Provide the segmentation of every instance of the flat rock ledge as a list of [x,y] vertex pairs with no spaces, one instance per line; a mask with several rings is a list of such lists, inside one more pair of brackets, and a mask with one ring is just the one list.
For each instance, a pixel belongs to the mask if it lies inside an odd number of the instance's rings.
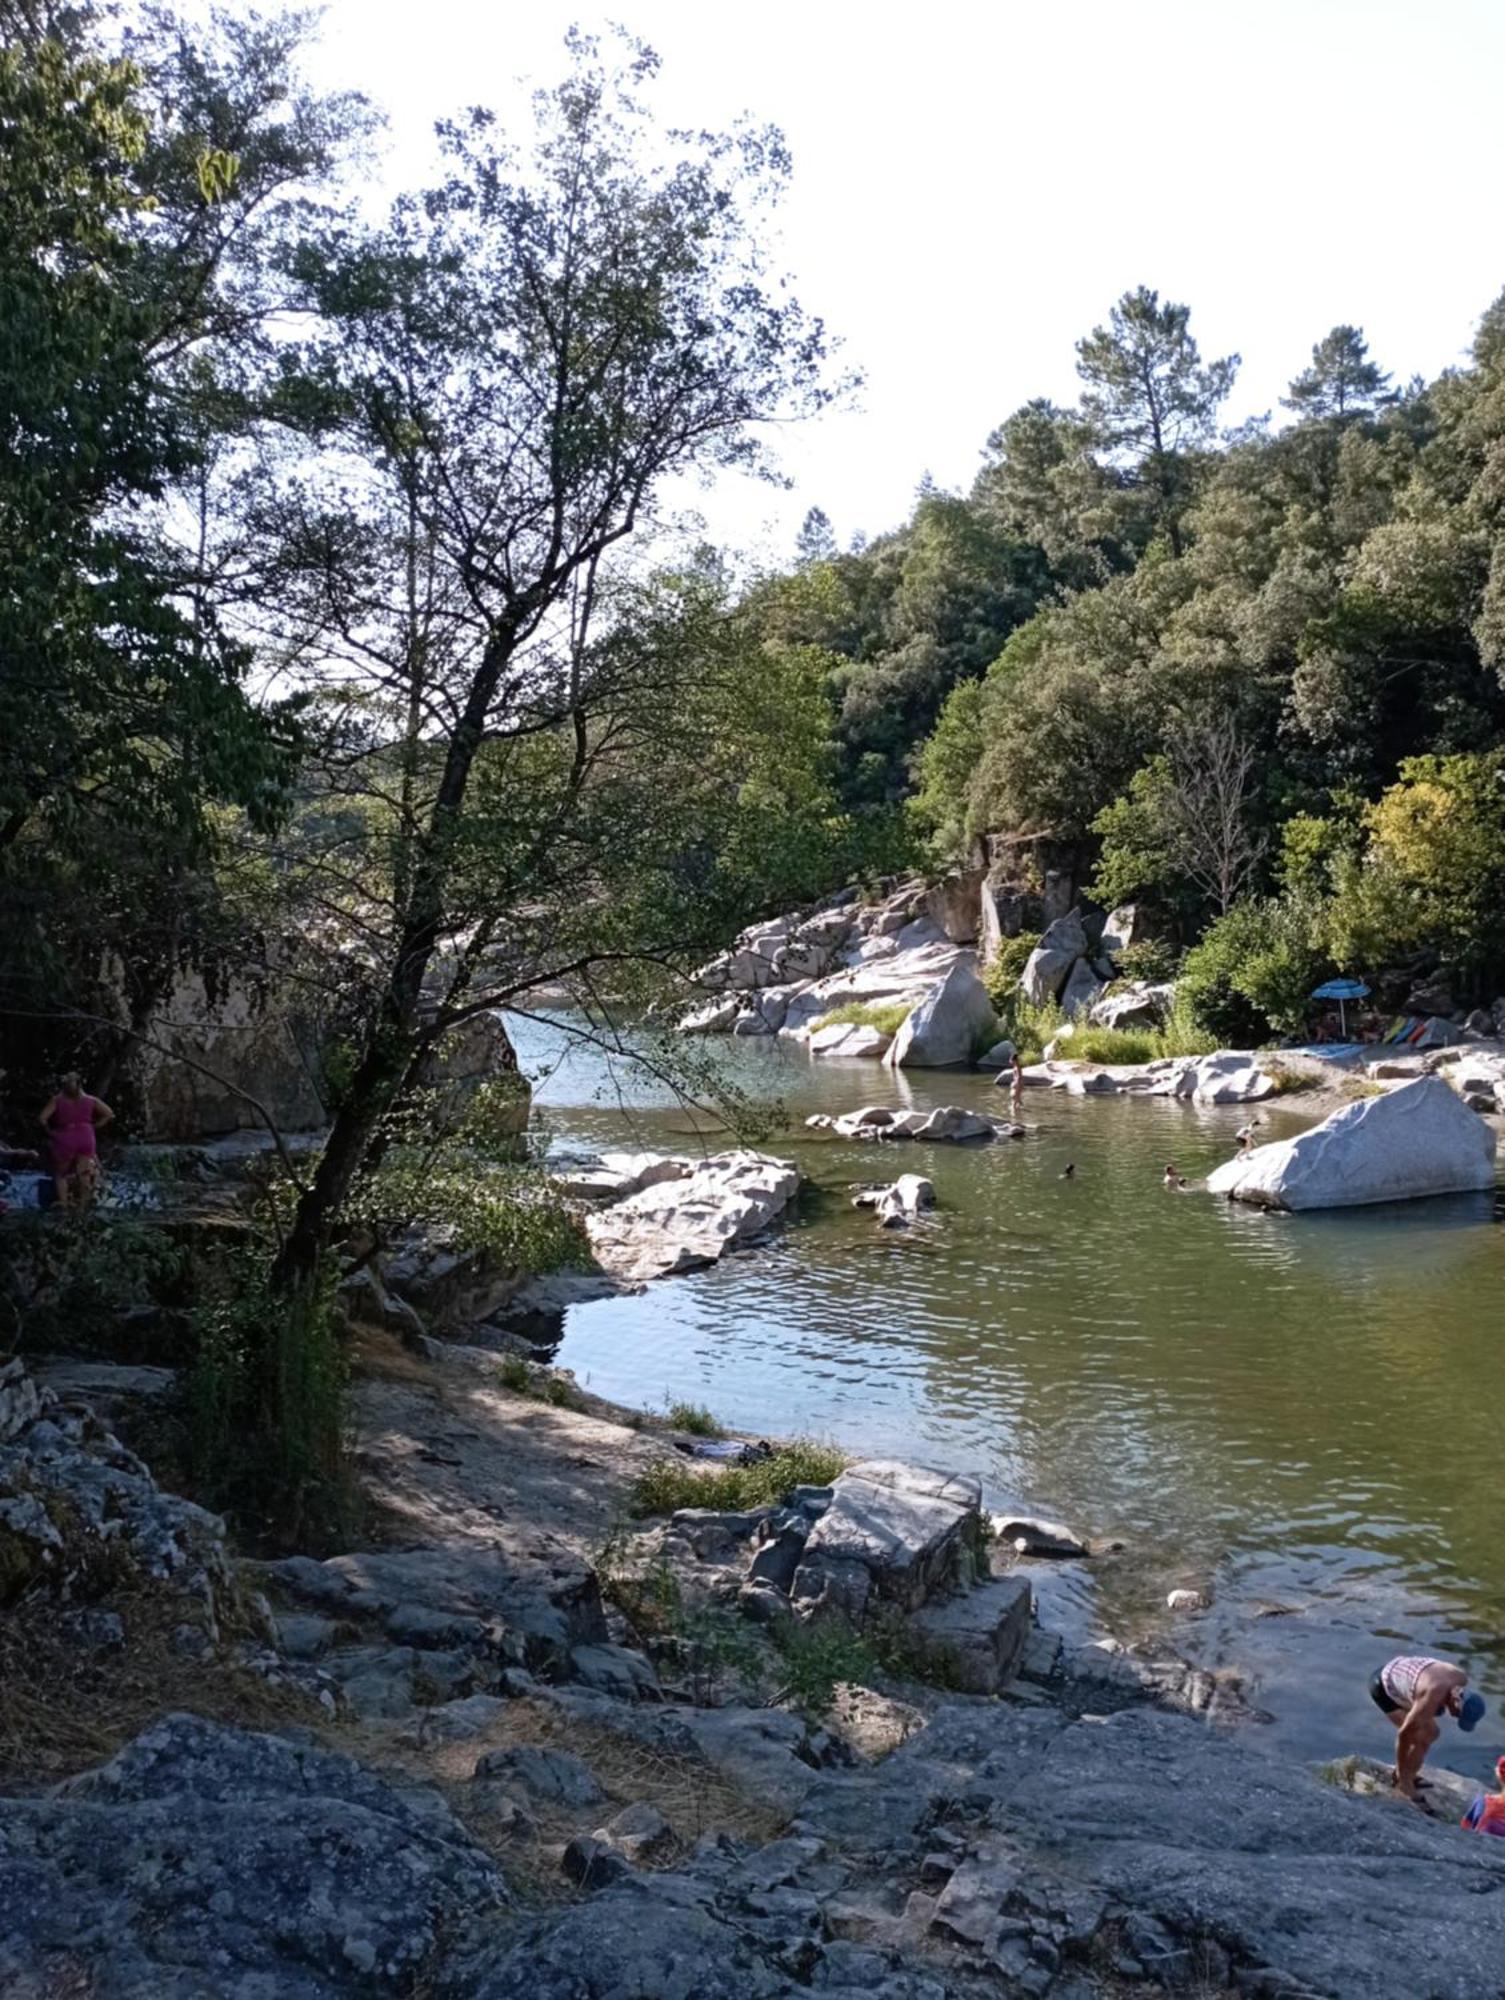
[[586,1227],[597,1262],[609,1274],[632,1282],[699,1268],[715,1262],[730,1249],[746,1245],[764,1234],[780,1217],[800,1188],[802,1174],[792,1162],[740,1149],[696,1161],[643,1156],[628,1178],[632,1187],[610,1206],[587,1215]]
[[[990,1574],[977,1479],[943,1469],[872,1459],[774,1505],[736,1514],[684,1509],[657,1530],[661,1553],[720,1578],[720,1600],[754,1619],[896,1621],[932,1672],[924,1710],[862,1686],[840,1687],[826,1715],[667,1694],[647,1657],[617,1640],[592,1567],[565,1549],[529,1561],[478,1542],[242,1566],[268,1598],[274,1664],[339,1686],[348,1755],[294,1724],[274,1734],[168,1712],[95,1768],[52,1787],[0,1795],[0,1994],[28,2000],[535,2000],[996,2000],[999,1993],[1068,2000],[1163,1989],[1274,2000],[1472,2000],[1498,1991],[1505,1957],[1505,1847],[1450,1823],[1423,1813],[1374,1791],[1367,1766],[1311,1773],[1208,1721],[1232,1713],[1213,1677],[1094,1646],[1069,1651],[1034,1626],[1027,1577]],[[0,1467],[8,1499],[98,1495],[137,1569],[192,1600],[232,1589],[219,1522],[157,1491],[148,1470],[13,1364],[0,1373]],[[681,1784],[667,1811],[620,1788],[669,1763],[745,1803],[742,1837],[705,1830],[697,1787]],[[546,1819],[572,1900],[525,1908],[509,1891],[511,1841],[535,1843]],[[438,1745],[445,1789],[421,1776]]]
[[836,1137],[863,1142],[915,1141],[929,1143],[989,1142],[1001,1138],[1023,1138],[1024,1126],[995,1120],[960,1106],[945,1106],[926,1112],[874,1105],[836,1116],[815,1113],[804,1120],[809,1130],[832,1132]]
[[[1391,1802],[1366,1798],[1188,1718],[1142,1707],[1074,1716],[1069,1702],[1024,1705],[951,1701],[876,1766],[812,1768],[794,1718],[784,1716],[791,1787],[785,1831],[759,1844],[715,1835],[679,1845],[678,1865],[653,1867],[663,1829],[636,1810],[619,1836],[573,1759],[476,1775],[575,1807],[585,1833],[570,1845],[585,1892],[579,1901],[526,1915],[510,1909],[504,1873],[431,1789],[398,1783],[308,1744],[169,1715],[106,1764],[45,1798],[0,1799],[0,1991],[26,1995],[86,1991],[102,2000],[433,1995],[449,2000],[787,2000],[831,1991],[883,2000],[980,2000],[1003,1992],[1069,2000],[1128,1989],[1227,1992],[1285,2000],[1471,2000],[1496,1991],[1505,1943],[1505,1851]],[[562,1690],[591,1726],[645,1728],[683,1755],[672,1717]],[[736,1734],[734,1712],[700,1711],[707,1740]],[[1066,1678],[1063,1690],[1085,1708],[1094,1686]]]

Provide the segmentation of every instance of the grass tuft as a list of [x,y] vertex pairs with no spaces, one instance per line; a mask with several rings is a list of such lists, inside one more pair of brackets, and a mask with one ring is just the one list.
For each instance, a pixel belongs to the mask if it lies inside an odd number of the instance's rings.
[[708,1438],[720,1438],[726,1435],[722,1426],[705,1405],[683,1400],[672,1400],[667,1405],[666,1419],[671,1428],[696,1436]]
[[836,1007],[812,1024],[811,1033],[835,1025],[867,1026],[889,1035],[896,1034],[911,1010],[909,1004],[902,1002],[886,1003],[851,1001]]
[[671,1513],[686,1506],[733,1511],[780,1503],[796,1485],[828,1485],[844,1468],[848,1460],[836,1447],[809,1439],[797,1439],[780,1446],[768,1457],[746,1464],[715,1466],[677,1456],[659,1459],[645,1469],[634,1482],[628,1501],[632,1512],[639,1517]]

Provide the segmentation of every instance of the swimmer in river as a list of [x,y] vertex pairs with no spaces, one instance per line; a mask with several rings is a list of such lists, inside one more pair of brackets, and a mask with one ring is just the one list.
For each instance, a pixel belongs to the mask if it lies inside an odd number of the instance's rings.
[[1074,1162],[1068,1162],[1058,1178],[1065,1180],[1070,1180],[1074,1178],[1076,1169]]

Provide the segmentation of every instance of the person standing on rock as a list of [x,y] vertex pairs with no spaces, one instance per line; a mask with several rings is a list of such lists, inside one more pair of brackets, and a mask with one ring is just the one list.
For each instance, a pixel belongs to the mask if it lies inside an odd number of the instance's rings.
[[1369,1694],[1398,1731],[1393,1782],[1405,1797],[1417,1800],[1421,1766],[1440,1733],[1439,1718],[1443,1713],[1454,1715],[1463,1731],[1471,1733],[1486,1710],[1483,1700],[1477,1693],[1465,1693],[1469,1675],[1461,1668],[1428,1656],[1399,1656],[1391,1659],[1370,1678]]
[[60,1089],[49,1101],[39,1119],[47,1134],[58,1205],[64,1208],[86,1209],[98,1186],[99,1172],[97,1132],[113,1120],[114,1113],[104,1102],[85,1093],[78,1072],[64,1074]]

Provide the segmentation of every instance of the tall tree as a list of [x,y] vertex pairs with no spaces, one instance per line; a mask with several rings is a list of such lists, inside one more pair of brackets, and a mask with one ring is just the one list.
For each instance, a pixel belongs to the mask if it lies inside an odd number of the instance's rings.
[[269,251],[352,131],[349,104],[301,97],[291,79],[297,24],[229,24],[219,45],[150,12],[123,52],[109,50],[90,10],[17,10],[0,51],[0,286],[6,307],[0,402],[0,851],[44,814],[55,839],[90,823],[174,826],[185,838],[201,831],[205,800],[230,796],[257,811],[270,800],[280,766],[275,732],[244,696],[244,652],[228,638],[163,529],[159,504],[191,477],[206,443],[202,411],[191,407],[206,370],[225,366],[228,345],[261,337],[274,300]]
[[[252,19],[192,31],[148,8],[122,41],[104,11],[15,0],[0,11],[0,558],[0,925],[9,940],[0,986],[12,1068],[48,1058],[114,1014],[124,986],[134,1016],[201,934],[207,866],[229,805],[264,829],[285,802],[297,736],[289,709],[253,698],[247,651],[223,618],[225,596],[168,529],[215,451],[233,407],[245,404],[272,349],[266,322],[282,296],[271,253],[308,210],[365,112],[350,100],[313,98],[297,86],[295,58],[303,23]],[[93,1055],[108,1061],[110,1033],[98,1030]],[[101,991],[105,953],[117,969]]]
[[1386,401],[1390,377],[1368,358],[1368,347],[1361,330],[1348,324],[1335,326],[1312,350],[1312,365],[1292,380],[1283,405],[1304,417],[1341,421],[1368,413],[1380,402]]
[[812,507],[807,511],[796,539],[796,558],[800,565],[831,560],[837,553],[837,544],[829,516],[820,507]]
[[1020,407],[989,436],[970,498],[978,508],[1015,538],[1039,546],[1061,584],[1069,588],[1087,587],[1132,564],[1144,539],[1144,511],[1124,473],[1099,461],[1093,454],[1094,430],[1078,411],[1062,409],[1042,397]]
[[[613,71],[595,42],[575,35],[565,82],[536,99],[538,133],[530,157],[518,158],[483,111],[443,130],[449,174],[427,197],[400,200],[383,230],[341,229],[310,245],[296,265],[305,303],[327,329],[300,354],[298,405],[312,413],[311,456],[297,478],[280,478],[270,506],[288,517],[284,572],[307,611],[302,657],[328,661],[328,683],[370,733],[350,754],[378,769],[390,860],[390,915],[365,925],[370,999],[352,1078],[283,1244],[274,1279],[283,1296],[306,1298],[342,1208],[434,1041],[458,1021],[538,980],[533,940],[586,909],[610,932],[612,841],[629,843],[630,819],[593,810],[626,709],[642,720],[692,713],[682,667],[654,683],[663,649],[638,646],[618,550],[649,525],[662,483],[694,468],[763,465],[754,425],[825,401],[823,331],[762,268],[759,211],[787,174],[787,152],[775,131],[663,139],[641,101],[657,60],[638,47]],[[668,771],[693,767],[687,745],[653,775],[665,801]],[[625,957],[647,949],[640,935],[615,948]],[[694,848],[680,863],[693,886]]]
[[1187,455],[1212,442],[1218,408],[1231,389],[1241,359],[1235,354],[1204,364],[1189,327],[1189,307],[1168,301],[1162,304],[1158,292],[1143,286],[1124,295],[1111,311],[1109,321],[1078,343],[1078,373],[1086,386],[1082,406],[1100,446],[1132,460],[1155,497],[1157,517],[1176,556],[1183,552],[1182,520],[1189,497]]

